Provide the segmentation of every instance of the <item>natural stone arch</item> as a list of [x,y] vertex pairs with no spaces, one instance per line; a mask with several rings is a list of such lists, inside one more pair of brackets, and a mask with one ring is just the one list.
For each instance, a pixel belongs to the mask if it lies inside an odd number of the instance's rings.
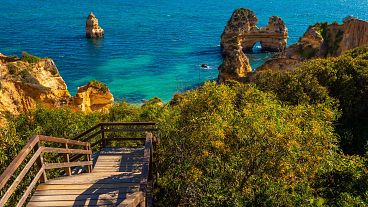
[[222,82],[228,79],[232,79],[241,80],[252,71],[249,61],[245,54],[245,53],[253,50],[254,45],[258,42],[260,42],[263,51],[277,52],[281,52],[285,50],[287,44],[288,32],[284,22],[280,17],[274,16],[270,17],[266,27],[259,28],[257,27],[258,19],[253,11],[242,8],[235,10],[227,24],[221,37],[221,45],[223,49],[224,62],[219,68],[220,72],[219,77],[219,81]]

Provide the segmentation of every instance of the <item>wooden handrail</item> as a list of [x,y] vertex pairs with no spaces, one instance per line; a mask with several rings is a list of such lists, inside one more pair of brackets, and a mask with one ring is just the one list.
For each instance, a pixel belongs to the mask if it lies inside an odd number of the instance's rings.
[[11,163],[2,174],[0,177],[0,191],[1,191],[10,178],[18,168],[35,146],[39,141],[39,137],[38,136],[34,136],[29,140],[23,149],[22,149]]
[[[38,172],[33,179],[31,183],[23,194],[21,199],[18,202],[17,206],[22,206],[31,192],[34,188],[39,180],[43,181],[42,176],[44,176],[47,180],[45,172],[46,169],[64,168],[66,167],[69,168],[75,166],[87,166],[87,172],[91,172],[91,168],[92,164],[91,157],[92,152],[89,143],[79,141],[53,137],[40,135],[36,135],[30,139],[20,152],[16,157],[0,176],[0,191],[2,191],[4,187],[20,166],[26,159],[30,153],[34,150],[35,151],[30,159],[27,163],[22,169],[18,175],[8,188],[0,200],[0,206],[4,206],[13,193],[14,193],[18,186],[23,180],[23,179],[36,162],[39,166]],[[83,162],[76,162],[56,163],[43,163],[43,153],[74,154],[82,154],[87,156],[87,161]],[[85,148],[84,150],[80,149],[68,149],[61,148],[45,147],[40,145],[41,142],[47,142],[52,143],[65,144],[65,148],[69,145],[74,145],[81,146]]]

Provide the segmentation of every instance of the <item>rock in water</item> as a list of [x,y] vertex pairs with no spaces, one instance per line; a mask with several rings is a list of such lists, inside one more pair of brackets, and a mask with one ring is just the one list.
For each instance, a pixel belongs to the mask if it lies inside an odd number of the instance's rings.
[[99,26],[98,21],[98,20],[92,12],[91,12],[87,18],[86,25],[86,37],[89,38],[99,38],[104,36],[104,30]]
[[86,85],[78,88],[78,90],[76,95],[74,98],[74,105],[76,105],[81,111],[88,112],[96,111],[103,112],[107,112],[109,108],[113,105],[114,101],[113,95],[111,93],[105,84],[102,83],[94,80],[95,81],[91,81]]
[[267,27],[261,28],[257,27],[258,20],[254,12],[248,9],[242,8],[235,10],[227,24],[221,37],[221,45],[223,50],[224,62],[219,68],[220,72],[219,77],[219,81],[222,82],[228,79],[240,80],[247,76],[252,70],[249,61],[244,52],[252,52],[254,45],[258,42],[260,42],[263,51],[280,52],[284,50],[287,44],[288,32],[284,22],[280,17],[275,16],[269,17],[269,22]]

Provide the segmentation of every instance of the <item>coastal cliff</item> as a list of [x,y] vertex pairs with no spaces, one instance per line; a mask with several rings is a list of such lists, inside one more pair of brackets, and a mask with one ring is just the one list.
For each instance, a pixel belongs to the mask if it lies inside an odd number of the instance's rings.
[[354,18],[345,18],[343,24],[334,23],[330,24],[326,23],[318,23],[312,26],[310,26],[298,42],[290,46],[282,53],[277,55],[258,68],[256,70],[277,69],[288,69],[296,67],[303,61],[315,58],[335,57],[340,55],[346,51],[361,46],[368,44],[368,21],[366,21]]
[[[35,108],[39,104],[48,108],[59,107],[69,107],[78,112],[78,110],[87,112],[94,111],[105,111],[113,104],[114,100],[112,95],[106,87],[103,91],[99,91],[95,86],[88,84],[80,89],[75,97],[71,96],[64,81],[60,75],[56,66],[53,60],[48,58],[39,58],[23,52],[23,58],[11,57],[0,54],[0,119],[4,119],[5,114],[17,115]],[[86,89],[85,93],[82,89]]]
[[254,45],[258,42],[260,42],[263,51],[280,52],[284,50],[287,44],[288,30],[284,22],[280,17],[274,16],[270,17],[267,27],[257,28],[258,19],[252,10],[241,8],[236,10],[235,10],[227,24],[221,37],[221,44],[224,60],[223,64],[218,68],[220,72],[219,77],[220,82],[231,79],[240,80],[252,71],[249,61],[244,52],[252,52]]

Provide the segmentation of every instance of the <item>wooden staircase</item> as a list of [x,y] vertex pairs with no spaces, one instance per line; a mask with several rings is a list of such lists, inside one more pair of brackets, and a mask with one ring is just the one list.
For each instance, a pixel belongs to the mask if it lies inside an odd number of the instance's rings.
[[[158,129],[156,123],[102,123],[83,133],[76,138],[85,142],[42,136],[36,136],[37,141],[31,140],[25,147],[26,150],[21,152],[1,176],[0,186],[1,190],[10,179],[9,173],[14,173],[19,166],[25,154],[29,153],[34,146],[38,146],[34,155],[35,159],[26,164],[30,166],[37,162],[40,167],[38,172],[18,203],[17,206],[22,206],[28,198],[27,206],[33,207],[38,206],[113,206],[125,207],[148,206],[152,205],[150,189],[153,187],[149,186],[152,182],[152,162],[154,133],[158,134]],[[2,197],[0,201],[0,206],[5,205],[7,201],[27,172],[23,169],[20,177],[18,176]],[[45,163],[42,159],[46,149],[47,152],[62,153],[66,162],[60,163]],[[58,168],[64,168],[65,175],[53,179],[47,180],[46,169],[55,169]],[[38,144],[42,141],[47,141],[62,144],[64,144],[65,148],[55,148],[45,147]],[[124,133],[131,135],[135,133],[141,134],[145,132],[145,137],[121,138]],[[92,159],[92,147],[100,149],[95,155],[95,159]],[[70,149],[71,144],[84,147],[86,149]],[[122,147],[122,143],[118,146],[111,146],[123,142],[127,142],[131,146]],[[29,196],[32,190],[37,184],[39,183],[32,196]],[[138,142],[144,142],[144,146],[139,146]],[[109,144],[114,140],[115,144]]]

